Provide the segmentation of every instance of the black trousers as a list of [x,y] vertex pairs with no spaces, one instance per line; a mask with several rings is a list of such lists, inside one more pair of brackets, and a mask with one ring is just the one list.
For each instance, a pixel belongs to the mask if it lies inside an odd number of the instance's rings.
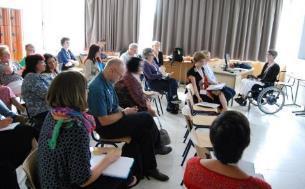
[[129,188],[127,186],[128,184],[127,180],[115,178],[104,176],[100,176],[97,180],[88,186],[83,188],[79,187],[77,188],[82,189],[116,189],[125,189]]
[[44,112],[38,114],[34,116],[33,115],[34,123],[35,123],[34,128],[36,129],[38,133],[40,133],[42,126],[46,116],[47,116],[48,112],[48,111]]
[[224,86],[222,90],[221,90],[223,93],[228,103],[233,97],[234,97],[236,93],[234,89],[230,88],[231,87]]
[[168,104],[172,104],[170,103],[173,99],[173,96],[177,95],[178,84],[176,80],[172,78],[167,78],[169,79],[153,80],[148,81],[149,85],[150,88],[155,91],[164,91],[168,94],[166,95]]
[[149,113],[145,112],[138,112],[138,113],[130,115],[125,116],[121,119],[115,123],[107,126],[98,125],[96,130],[102,137],[107,139],[124,137],[129,136],[132,138],[130,143],[124,145],[122,155],[124,156],[131,157],[135,159],[135,163],[133,169],[133,174],[137,176],[138,179],[142,179],[148,170],[156,169],[157,165],[154,149],[161,147],[160,138],[160,134],[158,129],[152,117]]
[[0,177],[2,182],[0,182],[0,188],[19,188],[17,181],[16,173],[15,169],[21,165],[26,158],[30,152],[32,148],[32,140],[38,136],[37,131],[33,127],[27,126],[18,125],[15,129],[12,130],[0,131],[0,147],[1,151],[0,160]]

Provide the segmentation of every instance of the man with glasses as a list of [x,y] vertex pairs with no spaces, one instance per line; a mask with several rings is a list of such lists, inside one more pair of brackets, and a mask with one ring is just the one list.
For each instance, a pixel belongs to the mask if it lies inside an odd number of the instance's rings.
[[135,160],[135,174],[140,180],[144,176],[150,176],[161,181],[166,181],[170,178],[168,176],[158,171],[155,154],[159,154],[164,155],[170,153],[172,149],[161,144],[159,131],[153,119],[149,113],[145,112],[138,112],[138,107],[128,107],[122,110],[118,105],[118,98],[113,85],[120,80],[125,72],[125,64],[119,59],[115,58],[108,61],[103,72],[100,72],[99,75],[90,82],[89,87],[88,99],[89,111],[95,118],[97,123],[96,131],[104,138],[111,139],[116,138],[127,137],[127,136],[131,137],[131,143],[125,145],[123,149],[123,155],[133,157]]

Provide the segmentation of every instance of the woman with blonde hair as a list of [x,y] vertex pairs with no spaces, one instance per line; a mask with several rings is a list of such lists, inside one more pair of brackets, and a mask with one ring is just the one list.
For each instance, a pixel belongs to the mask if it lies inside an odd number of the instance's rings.
[[209,58],[207,55],[202,52],[199,51],[194,53],[192,62],[193,60],[194,66],[190,69],[189,69],[187,73],[187,77],[189,81],[192,85],[194,92],[193,96],[194,100],[195,103],[204,101],[205,102],[216,103],[221,105],[222,111],[226,111],[227,109],[227,101],[225,97],[225,96],[221,90],[212,90],[214,91],[205,90],[209,87],[210,83],[209,83],[207,74],[205,72],[204,68],[204,64],[207,64]]

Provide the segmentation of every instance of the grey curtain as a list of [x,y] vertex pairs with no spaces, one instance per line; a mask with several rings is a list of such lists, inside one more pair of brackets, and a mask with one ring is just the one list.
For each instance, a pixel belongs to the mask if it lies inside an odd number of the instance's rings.
[[120,51],[127,48],[130,43],[138,41],[139,32],[140,4],[140,0],[85,0],[85,46],[88,47],[92,44],[101,41],[106,41],[106,50],[115,51]]
[[230,53],[231,57],[246,60],[265,60],[267,50],[275,48],[276,39],[280,16],[282,8],[283,0],[157,0],[154,24],[154,39],[162,42],[162,50],[166,53],[171,53],[174,47],[180,47],[184,49],[185,54],[192,55],[195,51],[202,50],[207,50],[211,51],[212,56],[223,58],[225,53]]

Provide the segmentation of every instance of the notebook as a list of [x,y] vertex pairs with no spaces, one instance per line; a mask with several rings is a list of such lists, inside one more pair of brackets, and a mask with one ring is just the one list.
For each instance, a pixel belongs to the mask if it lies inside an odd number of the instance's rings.
[[225,83],[219,83],[221,84],[209,85],[209,86],[206,90],[212,91],[213,90],[219,90],[223,89],[223,88],[225,85]]
[[217,108],[221,105],[218,104],[205,102],[201,102],[196,104],[194,104],[202,107],[215,108]]
[[20,124],[19,122],[14,122],[16,123],[12,123],[6,127],[0,129],[0,131],[12,130],[15,129],[16,126]]
[[[130,172],[130,170],[133,164],[134,160],[133,158],[125,157],[120,157],[119,159],[114,162],[105,169],[102,174],[106,176],[114,177],[118,178],[127,179],[128,176]],[[105,156],[104,154],[98,155],[94,155],[92,152],[91,154],[91,158],[90,162],[91,166],[92,167],[96,166]]]

